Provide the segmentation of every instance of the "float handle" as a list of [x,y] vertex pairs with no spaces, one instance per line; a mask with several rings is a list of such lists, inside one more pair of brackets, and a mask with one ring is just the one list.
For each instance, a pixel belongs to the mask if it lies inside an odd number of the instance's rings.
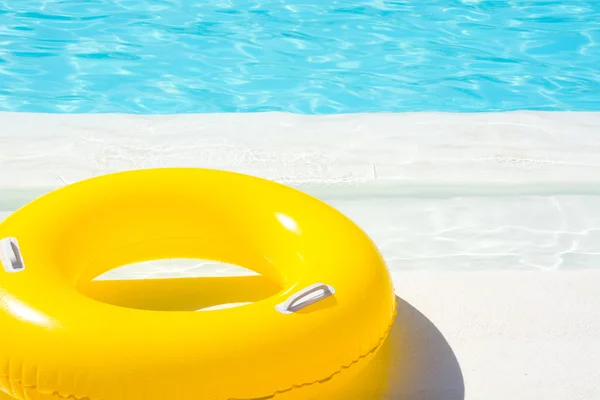
[[[308,306],[316,303],[326,298],[335,294],[335,289],[329,285],[321,283],[316,283],[301,290],[291,296],[283,303],[277,305],[276,310],[283,314],[290,314]],[[309,296],[320,291],[320,293],[314,296],[310,297]]]
[[25,268],[17,240],[12,237],[0,239],[0,262],[4,268],[5,272],[20,272]]

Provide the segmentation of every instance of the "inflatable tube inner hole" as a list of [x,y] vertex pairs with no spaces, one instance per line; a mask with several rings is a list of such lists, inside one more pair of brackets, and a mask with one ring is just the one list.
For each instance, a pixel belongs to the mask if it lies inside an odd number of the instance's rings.
[[143,261],[119,266],[101,274],[93,279],[106,280],[138,279],[183,278],[218,277],[239,276],[254,276],[261,275],[252,270],[236,264],[207,259],[191,258],[170,258],[166,259],[156,259],[148,261]]
[[124,307],[149,310],[170,311],[208,311],[241,306],[267,298],[274,295],[281,290],[281,286],[271,279],[241,266],[212,260],[180,258],[173,259],[160,259],[129,264],[109,270],[91,280],[78,285],[78,290],[87,296],[106,303]]

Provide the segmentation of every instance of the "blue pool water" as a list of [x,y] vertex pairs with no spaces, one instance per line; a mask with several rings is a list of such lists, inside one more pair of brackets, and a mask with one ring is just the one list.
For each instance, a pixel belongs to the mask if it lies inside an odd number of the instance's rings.
[[0,0],[0,111],[166,113],[280,111],[310,114],[411,111],[497,111],[521,109],[542,110],[600,110],[600,0],[554,0],[550,1],[470,0],[339,1],[311,0]]

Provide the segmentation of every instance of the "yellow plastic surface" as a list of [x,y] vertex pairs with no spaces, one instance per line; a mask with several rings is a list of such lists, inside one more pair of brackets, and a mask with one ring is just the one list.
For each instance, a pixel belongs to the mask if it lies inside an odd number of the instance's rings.
[[[124,172],[97,177],[61,188],[24,206],[0,224],[0,238],[16,237],[26,269],[10,273],[0,267],[0,390],[17,399],[133,400],[260,399],[323,399],[338,386],[350,381],[379,349],[393,321],[395,299],[391,279],[379,252],[364,232],[345,216],[317,199],[281,184],[240,174],[204,169],[168,168]],[[200,278],[133,281],[104,281],[91,279],[117,266],[164,258],[190,258],[209,259],[240,265],[260,273],[261,277]],[[290,314],[282,314],[274,308],[304,287],[321,282],[335,287],[335,295]],[[236,308],[200,311],[196,309],[230,301],[255,301]]]

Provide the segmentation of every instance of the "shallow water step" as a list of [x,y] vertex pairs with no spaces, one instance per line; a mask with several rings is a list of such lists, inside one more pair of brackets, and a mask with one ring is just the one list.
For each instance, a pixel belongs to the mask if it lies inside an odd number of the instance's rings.
[[350,217],[368,233],[380,248],[391,270],[417,269],[440,270],[533,269],[549,269],[600,268],[600,196],[590,195],[566,195],[544,196],[517,195],[513,196],[484,196],[432,198],[402,197],[350,199],[337,199],[329,202]]
[[[371,195],[364,193],[360,196],[345,196],[324,195],[323,199],[352,219],[368,233],[379,247],[392,271],[412,269],[425,270],[515,270],[538,269],[577,269],[600,268],[600,195],[587,194],[531,195],[514,194],[458,196],[438,193],[438,195]],[[237,266],[181,260],[181,262],[161,262],[131,266],[117,275],[122,278],[202,276],[237,276],[246,274]],[[0,217],[5,218],[9,212],[2,211]]]

